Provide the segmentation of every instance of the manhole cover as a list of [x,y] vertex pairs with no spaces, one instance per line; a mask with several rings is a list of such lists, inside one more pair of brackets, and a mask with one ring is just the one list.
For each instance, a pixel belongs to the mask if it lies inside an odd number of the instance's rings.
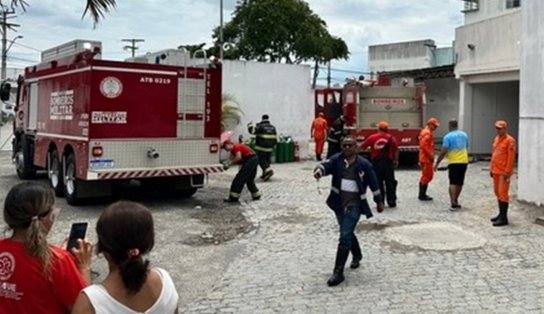
[[446,222],[432,222],[430,223],[425,223],[393,227],[386,229],[386,237],[391,241],[407,246],[418,247],[427,250],[450,250],[471,249],[480,247],[484,245],[486,241],[484,238],[471,232],[465,230],[453,224]]

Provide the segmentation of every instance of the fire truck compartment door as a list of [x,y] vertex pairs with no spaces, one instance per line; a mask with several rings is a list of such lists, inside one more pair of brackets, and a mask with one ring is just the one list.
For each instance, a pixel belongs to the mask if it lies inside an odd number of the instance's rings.
[[205,122],[204,120],[206,104],[206,85],[205,78],[198,79],[179,77],[178,84],[178,95],[177,108],[178,112],[177,129],[177,138],[183,138],[200,139],[204,138]]
[[29,100],[28,115],[27,128],[31,130],[36,130],[37,128],[38,110],[38,86],[37,82],[33,82],[35,83],[30,83],[29,88]]

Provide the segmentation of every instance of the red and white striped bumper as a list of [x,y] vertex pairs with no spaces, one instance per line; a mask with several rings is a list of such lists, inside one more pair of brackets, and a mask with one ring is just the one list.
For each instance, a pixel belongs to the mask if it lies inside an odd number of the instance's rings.
[[174,169],[151,169],[141,170],[119,171],[110,171],[90,172],[87,179],[104,180],[129,179],[147,178],[160,177],[183,176],[202,174],[223,172],[223,166],[208,166],[206,167],[176,168]]

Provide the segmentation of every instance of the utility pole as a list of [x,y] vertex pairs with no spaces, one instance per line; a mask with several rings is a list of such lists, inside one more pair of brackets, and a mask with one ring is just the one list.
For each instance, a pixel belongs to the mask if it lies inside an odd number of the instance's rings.
[[[15,27],[19,27],[21,25],[10,23],[9,24],[8,19],[16,16],[12,16],[15,12],[12,10],[6,10],[6,6],[2,6],[2,10],[0,20],[0,26],[2,34],[1,45],[2,43],[1,52],[1,73],[0,78],[3,82],[6,78],[7,54],[9,49],[7,46],[7,34],[8,28],[15,31]],[[12,43],[15,41],[13,39]]]
[[130,45],[126,45],[122,48],[125,50],[131,50],[132,56],[133,59],[135,56],[135,51],[140,48],[136,46],[137,43],[146,41],[143,39],[137,39],[133,38],[131,39],[122,39],[122,42],[128,42],[132,43]]

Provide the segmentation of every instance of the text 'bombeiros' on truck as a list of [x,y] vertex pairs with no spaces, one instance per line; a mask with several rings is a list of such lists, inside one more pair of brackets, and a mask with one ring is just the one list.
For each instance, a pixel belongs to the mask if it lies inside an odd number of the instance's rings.
[[391,79],[385,75],[375,80],[354,79],[348,80],[343,87],[316,89],[315,94],[315,116],[322,111],[330,126],[340,115],[344,115],[346,122],[344,126],[346,133],[355,136],[357,140],[361,142],[377,131],[377,126],[380,121],[387,121],[389,125],[389,133],[394,136],[398,144],[401,156],[410,163],[417,162],[419,147],[418,135],[424,127],[425,87],[422,83],[416,83],[411,79],[406,78],[400,79]]
[[[57,196],[65,196],[69,204],[78,204],[82,199],[110,195],[114,186],[135,180],[144,186],[148,184],[183,197],[189,197],[204,185],[207,174],[223,172],[220,159],[221,97],[221,67],[219,63],[208,63],[204,53],[204,59],[191,59],[187,53],[183,66],[102,60],[100,56],[101,42],[77,40],[46,50],[42,54],[42,63],[26,68],[23,76],[18,79],[14,125],[13,158],[18,176],[22,179],[35,178],[37,171],[46,170],[49,181]],[[9,98],[9,85],[0,87],[1,99]]]

